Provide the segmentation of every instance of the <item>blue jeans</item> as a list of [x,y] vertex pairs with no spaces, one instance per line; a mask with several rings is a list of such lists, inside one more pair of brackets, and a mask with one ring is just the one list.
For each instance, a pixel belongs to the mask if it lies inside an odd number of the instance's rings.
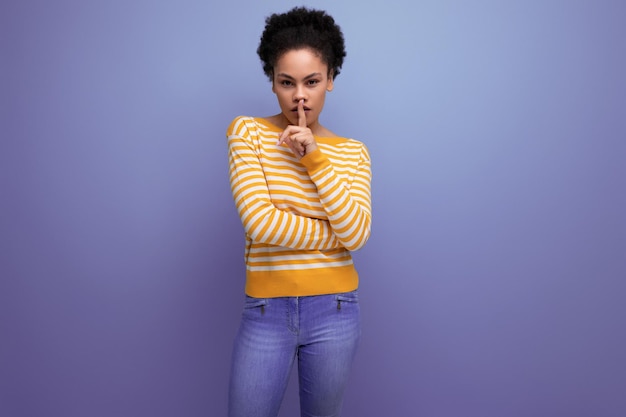
[[277,417],[293,363],[297,357],[298,368],[301,417],[339,417],[343,396],[360,336],[360,317],[357,291],[347,293],[304,297],[254,298],[247,296],[239,330],[234,343],[229,394],[229,417]]

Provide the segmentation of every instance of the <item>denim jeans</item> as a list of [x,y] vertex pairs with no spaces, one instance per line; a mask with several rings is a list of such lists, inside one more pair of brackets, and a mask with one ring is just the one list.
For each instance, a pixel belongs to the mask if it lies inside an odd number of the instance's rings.
[[229,394],[229,417],[277,417],[286,388],[292,366],[297,358],[301,417],[340,417],[343,395],[360,336],[360,317],[357,291],[347,293],[301,297],[255,298],[247,296],[239,330],[234,343]]

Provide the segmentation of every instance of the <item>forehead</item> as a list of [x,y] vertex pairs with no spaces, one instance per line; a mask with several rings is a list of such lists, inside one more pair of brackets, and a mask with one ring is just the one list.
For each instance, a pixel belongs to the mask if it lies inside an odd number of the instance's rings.
[[276,74],[285,73],[293,76],[301,74],[309,75],[314,72],[320,72],[325,73],[327,70],[327,65],[323,62],[319,53],[310,49],[294,49],[284,53],[278,58],[274,69]]

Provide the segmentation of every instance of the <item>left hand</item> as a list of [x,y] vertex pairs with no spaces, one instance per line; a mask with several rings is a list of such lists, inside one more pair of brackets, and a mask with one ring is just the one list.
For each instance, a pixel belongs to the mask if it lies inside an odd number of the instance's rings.
[[304,100],[300,100],[298,103],[298,126],[290,125],[283,131],[278,140],[277,145],[282,145],[284,142],[300,160],[305,154],[312,152],[317,149],[317,144],[311,130],[307,127],[306,118],[306,114],[304,108]]

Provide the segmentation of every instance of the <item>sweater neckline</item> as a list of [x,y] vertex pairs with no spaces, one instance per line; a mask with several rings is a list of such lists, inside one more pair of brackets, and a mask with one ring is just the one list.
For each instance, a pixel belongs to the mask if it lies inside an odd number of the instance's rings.
[[[272,130],[279,133],[284,130],[272,123],[265,117],[253,117],[256,121],[261,123]],[[315,139],[320,139],[326,141],[344,141],[348,139],[346,137],[336,136],[322,136],[314,134]]]

